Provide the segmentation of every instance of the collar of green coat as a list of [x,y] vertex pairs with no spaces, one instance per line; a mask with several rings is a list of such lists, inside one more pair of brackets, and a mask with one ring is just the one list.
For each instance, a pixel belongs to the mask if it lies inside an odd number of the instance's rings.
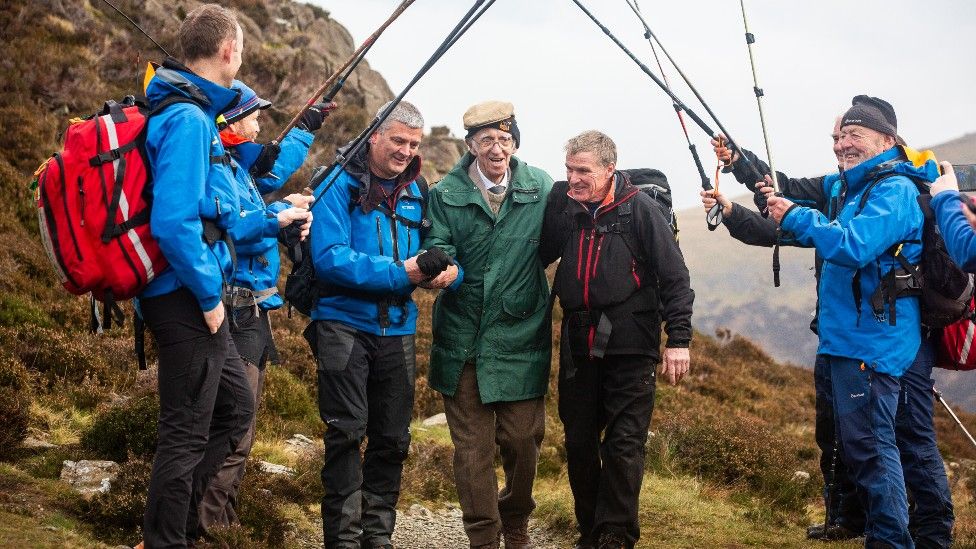
[[[468,169],[475,158],[470,152],[466,152],[454,167],[436,186],[446,204],[457,206],[463,206],[469,204],[479,204],[489,211],[478,185],[469,176]],[[540,200],[542,187],[541,183],[535,179],[525,162],[512,155],[510,162],[511,175],[509,183],[509,192],[513,201],[520,203],[528,203]]]

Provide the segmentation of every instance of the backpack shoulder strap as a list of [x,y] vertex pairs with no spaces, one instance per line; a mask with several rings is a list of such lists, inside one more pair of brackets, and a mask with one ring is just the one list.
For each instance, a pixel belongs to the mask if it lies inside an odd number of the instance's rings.
[[183,103],[188,103],[199,106],[199,103],[188,97],[177,95],[170,95],[165,98],[149,111],[148,116],[154,116],[159,114],[169,107],[176,104]]

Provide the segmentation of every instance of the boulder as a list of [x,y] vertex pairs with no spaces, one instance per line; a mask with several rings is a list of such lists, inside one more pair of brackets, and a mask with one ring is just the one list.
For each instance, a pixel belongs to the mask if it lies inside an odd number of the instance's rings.
[[107,494],[110,490],[112,481],[116,479],[119,467],[118,463],[112,461],[90,460],[71,461],[65,459],[61,473],[60,479],[66,482],[82,495],[89,497],[99,494]]

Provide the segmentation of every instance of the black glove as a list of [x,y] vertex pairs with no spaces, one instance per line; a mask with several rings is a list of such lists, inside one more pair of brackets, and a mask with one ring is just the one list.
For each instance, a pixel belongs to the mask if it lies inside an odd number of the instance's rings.
[[256,177],[260,177],[272,171],[280,153],[281,149],[279,145],[270,143],[265,145],[253,164],[250,169],[250,173]]
[[297,126],[302,129],[313,133],[320,129],[324,121],[332,109],[336,107],[336,103],[326,103],[320,102],[311,106],[304,111]]
[[767,196],[758,189],[761,187],[755,186],[756,191],[754,193],[753,200],[759,212],[765,213],[767,209]]
[[434,247],[417,256],[417,263],[418,267],[425,276],[429,277],[433,277],[444,271],[452,262],[451,258],[440,248]]
[[290,248],[301,242],[301,232],[304,221],[295,221],[290,224],[280,229],[278,233],[278,241]]

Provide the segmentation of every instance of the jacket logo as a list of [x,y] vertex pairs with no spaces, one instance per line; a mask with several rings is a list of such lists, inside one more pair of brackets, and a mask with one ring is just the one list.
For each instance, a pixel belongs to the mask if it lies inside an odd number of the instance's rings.
[[851,395],[850,393],[850,398],[853,399],[863,397],[865,396],[865,393],[860,393],[854,394],[853,392]]

